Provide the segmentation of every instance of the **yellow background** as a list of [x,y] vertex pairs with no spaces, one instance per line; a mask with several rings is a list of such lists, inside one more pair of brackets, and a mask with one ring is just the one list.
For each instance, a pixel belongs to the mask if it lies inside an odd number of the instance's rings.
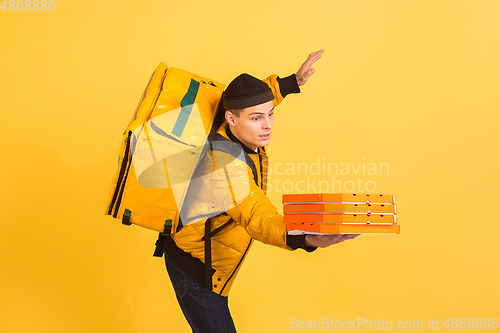
[[[317,71],[299,95],[289,96],[277,110],[270,153],[272,163],[315,163],[319,158],[338,163],[389,163],[390,173],[379,175],[335,175],[341,181],[361,179],[376,181],[376,192],[396,194],[401,235],[368,235],[312,253],[284,251],[255,243],[228,298],[238,332],[292,332],[290,320],[312,321],[326,318],[343,321],[362,317],[372,321],[423,321],[426,332],[429,320],[439,319],[440,331],[445,318],[500,318],[500,252],[498,212],[499,171],[500,0],[446,0],[204,1],[136,1],[57,0],[55,12],[0,11],[0,108],[2,116],[0,163],[0,332],[189,332],[176,300],[162,260],[151,256],[157,233],[137,227],[127,227],[104,214],[109,187],[115,169],[121,135],[155,66],[160,62],[226,83],[243,71],[262,78],[274,73],[285,76],[295,72],[310,52],[325,48],[323,58],[315,65]],[[268,196],[280,208],[282,194],[272,190]],[[280,181],[305,179],[303,175],[279,175]]]

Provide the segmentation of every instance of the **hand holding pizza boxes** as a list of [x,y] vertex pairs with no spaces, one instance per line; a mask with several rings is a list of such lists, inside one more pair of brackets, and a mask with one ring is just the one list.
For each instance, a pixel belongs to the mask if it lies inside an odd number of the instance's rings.
[[326,193],[317,194],[283,194],[283,201],[284,220],[287,225],[288,234],[399,234],[400,227],[396,219],[396,213],[395,196],[383,194]]

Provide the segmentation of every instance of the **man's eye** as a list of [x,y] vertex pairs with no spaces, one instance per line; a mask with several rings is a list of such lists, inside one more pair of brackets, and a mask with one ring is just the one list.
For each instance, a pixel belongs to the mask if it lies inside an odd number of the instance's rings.
[[252,118],[253,121],[256,121],[260,118],[257,117]]

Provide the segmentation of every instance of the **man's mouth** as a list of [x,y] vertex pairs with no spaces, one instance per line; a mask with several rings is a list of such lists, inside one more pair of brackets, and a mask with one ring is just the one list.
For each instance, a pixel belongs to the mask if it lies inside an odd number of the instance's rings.
[[258,136],[263,139],[269,139],[270,137],[270,133],[262,135]]

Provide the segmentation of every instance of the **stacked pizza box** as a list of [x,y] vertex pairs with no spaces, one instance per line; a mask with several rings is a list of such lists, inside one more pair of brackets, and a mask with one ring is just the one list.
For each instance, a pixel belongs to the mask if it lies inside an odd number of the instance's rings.
[[399,234],[400,227],[396,219],[396,213],[395,196],[384,194],[325,193],[314,194],[283,194],[283,201],[284,220],[287,225],[288,234]]

